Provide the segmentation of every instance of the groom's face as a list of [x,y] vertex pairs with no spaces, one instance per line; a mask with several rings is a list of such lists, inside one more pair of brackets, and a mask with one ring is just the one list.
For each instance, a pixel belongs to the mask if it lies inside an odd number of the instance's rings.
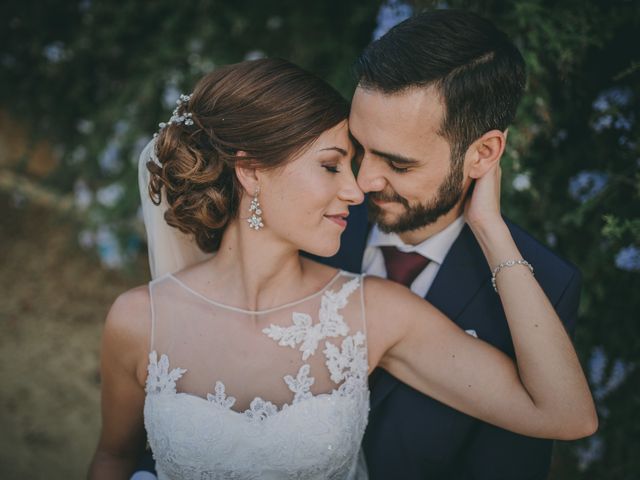
[[439,95],[433,88],[413,88],[399,93],[389,94],[357,87],[353,98],[349,126],[354,139],[363,148],[357,181],[361,189],[369,194],[369,210],[371,218],[384,231],[401,233],[417,229],[435,222],[441,217],[460,205],[465,187],[464,158],[453,158],[449,143],[440,133],[444,111]]

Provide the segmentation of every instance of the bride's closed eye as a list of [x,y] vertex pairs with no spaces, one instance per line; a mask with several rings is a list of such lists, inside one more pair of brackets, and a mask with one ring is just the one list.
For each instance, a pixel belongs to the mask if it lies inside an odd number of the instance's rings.
[[332,173],[339,173],[340,171],[337,165],[322,165],[323,168]]

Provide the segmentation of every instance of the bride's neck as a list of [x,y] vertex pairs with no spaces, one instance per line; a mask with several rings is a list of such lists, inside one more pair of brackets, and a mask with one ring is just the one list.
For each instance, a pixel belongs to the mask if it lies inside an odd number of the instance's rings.
[[303,284],[303,264],[298,251],[294,246],[274,237],[268,230],[254,231],[243,222],[236,219],[229,224],[225,230],[218,252],[213,259],[216,271],[224,275],[226,285],[233,288],[238,295],[238,299],[247,305],[248,310],[262,310],[290,300],[289,296]]

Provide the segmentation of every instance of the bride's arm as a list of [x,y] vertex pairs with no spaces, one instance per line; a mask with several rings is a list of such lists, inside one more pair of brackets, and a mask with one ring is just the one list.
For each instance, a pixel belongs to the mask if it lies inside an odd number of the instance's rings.
[[[365,296],[373,364],[377,363],[399,379],[424,393],[465,413],[501,427],[528,436],[569,440],[591,435],[597,429],[597,417],[588,385],[569,337],[548,299],[527,267],[517,265],[503,270],[497,275],[497,286],[510,329],[516,355],[515,364],[507,355],[485,342],[468,335],[435,308],[403,287],[383,280],[371,278],[366,281]],[[483,250],[490,266],[495,266],[506,260],[522,258],[501,216],[478,209],[467,214],[467,219]],[[499,171],[488,173],[496,177],[476,186],[475,196],[483,194],[481,188],[497,188],[489,182],[499,182]]]
[[149,299],[147,286],[134,289],[118,297],[110,310],[106,320],[102,339],[101,360],[101,392],[102,428],[97,448],[89,469],[88,478],[92,480],[109,479],[129,479],[144,448],[143,408],[145,393],[141,383],[144,377],[143,364],[140,359],[146,357],[146,347],[148,343],[148,326],[150,321],[144,322],[149,316]]

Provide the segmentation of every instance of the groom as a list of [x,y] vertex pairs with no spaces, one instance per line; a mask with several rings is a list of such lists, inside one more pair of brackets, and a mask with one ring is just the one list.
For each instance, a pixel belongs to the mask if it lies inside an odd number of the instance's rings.
[[[359,82],[353,98],[350,126],[355,142],[362,147],[358,183],[368,195],[368,206],[353,208],[339,253],[329,263],[354,271],[391,278],[410,287],[417,294],[426,298],[468,333],[485,340],[514,358],[514,350],[500,299],[492,287],[490,267],[462,215],[465,199],[472,187],[477,163],[503,155],[508,125],[513,119],[526,82],[523,57],[506,36],[488,21],[468,12],[446,10],[422,13],[398,25],[366,49],[355,64]],[[511,433],[460,413],[410,388],[380,368],[371,375],[371,412],[363,444],[371,479],[545,479],[550,467],[552,442]],[[580,272],[512,223],[508,223],[522,256],[534,266],[536,277],[570,332],[576,320],[580,286]],[[372,226],[366,220],[367,207]]]

